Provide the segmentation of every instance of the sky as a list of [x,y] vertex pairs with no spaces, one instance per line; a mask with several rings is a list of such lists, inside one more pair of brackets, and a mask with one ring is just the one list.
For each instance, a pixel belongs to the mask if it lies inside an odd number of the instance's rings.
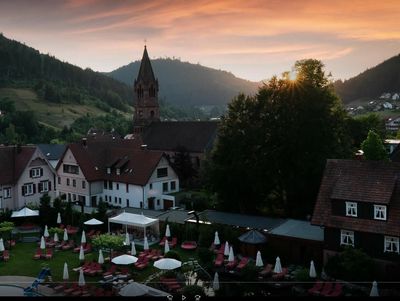
[[19,0],[0,0],[0,30],[6,37],[20,41],[43,52],[78,66],[104,72],[108,72],[141,58],[145,43],[151,59],[168,57],[209,67],[232,72],[235,76],[254,81],[263,80],[290,70],[296,60],[310,58],[322,60],[328,72],[332,73],[333,79],[347,79],[400,53],[400,0],[230,0]]

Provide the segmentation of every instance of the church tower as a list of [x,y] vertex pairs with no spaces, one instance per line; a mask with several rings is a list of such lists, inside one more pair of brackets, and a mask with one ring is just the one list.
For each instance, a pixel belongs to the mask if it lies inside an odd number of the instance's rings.
[[147,51],[146,46],[145,46],[137,79],[134,82],[134,106],[135,110],[134,117],[134,133],[140,134],[145,126],[155,121],[160,121],[158,97],[159,86],[158,85],[158,81],[155,77]]

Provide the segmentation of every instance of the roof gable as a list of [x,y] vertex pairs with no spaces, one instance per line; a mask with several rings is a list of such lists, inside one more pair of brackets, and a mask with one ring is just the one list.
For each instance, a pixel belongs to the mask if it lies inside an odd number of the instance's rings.
[[19,146],[21,147],[13,146],[4,146],[0,148],[0,184],[12,184],[16,183],[25,169],[27,165],[30,161],[37,147],[31,146]]
[[[367,232],[398,236],[400,236],[400,188],[398,174],[400,174],[400,164],[392,162],[349,160],[338,160],[328,160],[325,169],[311,222],[313,225],[317,225],[342,229],[346,229],[363,232]],[[344,199],[349,199],[360,202],[367,202],[371,204],[386,204],[388,207],[387,221],[357,218],[350,218],[343,215],[332,215],[332,197]],[[354,192],[349,191],[352,187]],[[382,180],[388,182],[383,184]],[[350,181],[346,184],[342,182]],[[374,187],[367,187],[371,185]]]

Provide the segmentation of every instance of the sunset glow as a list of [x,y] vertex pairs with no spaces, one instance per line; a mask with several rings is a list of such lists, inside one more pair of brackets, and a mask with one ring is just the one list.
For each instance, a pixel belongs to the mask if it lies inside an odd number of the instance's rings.
[[290,69],[296,60],[307,58],[321,59],[335,78],[349,78],[400,52],[400,6],[398,0],[381,1],[367,0],[335,0],[329,1],[311,0],[289,1],[265,0],[218,0],[177,1],[157,0],[152,1],[66,0],[16,0],[10,1],[0,0],[0,30],[7,37],[21,41],[43,52],[84,68],[89,67],[98,71],[110,71],[130,62],[141,58],[145,38],[151,58],[166,57],[176,57],[182,60],[232,72],[236,76],[255,81],[261,80]]

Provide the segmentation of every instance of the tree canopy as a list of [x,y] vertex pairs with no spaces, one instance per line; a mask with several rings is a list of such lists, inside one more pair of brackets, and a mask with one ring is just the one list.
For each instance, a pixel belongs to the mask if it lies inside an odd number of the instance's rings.
[[261,87],[256,96],[239,95],[229,104],[228,112],[222,119],[219,131],[219,139],[207,165],[207,183],[219,196],[219,209],[253,213],[265,212],[302,217],[312,213],[313,204],[317,194],[326,159],[331,158],[346,158],[351,156],[352,147],[347,125],[347,115],[333,89],[329,78],[324,71],[324,65],[318,60],[309,59],[296,62],[293,71],[296,75],[296,79],[292,79],[289,72],[283,73],[281,78],[274,77]]
[[370,130],[366,139],[362,142],[361,147],[364,153],[364,157],[368,160],[388,160],[388,154],[382,141],[382,140],[378,134],[372,130]]

